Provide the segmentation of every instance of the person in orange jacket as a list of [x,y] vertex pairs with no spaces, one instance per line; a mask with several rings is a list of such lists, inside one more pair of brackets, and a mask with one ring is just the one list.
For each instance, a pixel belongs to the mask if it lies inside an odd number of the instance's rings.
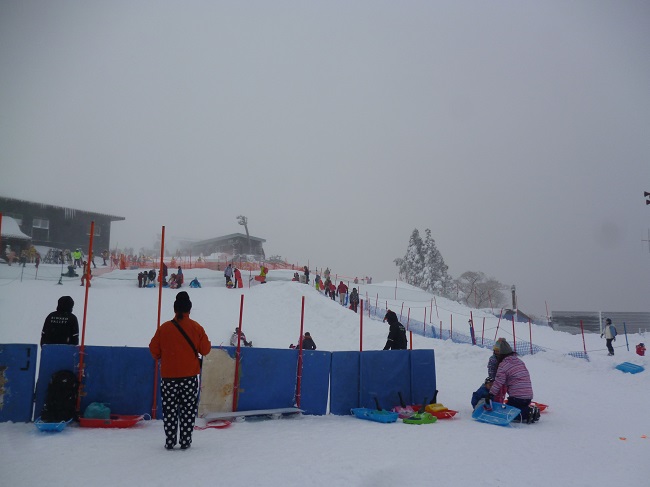
[[238,268],[235,268],[234,271],[235,287],[239,288],[243,288],[243,282],[241,272]]
[[201,359],[199,355],[207,355],[211,350],[211,343],[203,327],[189,317],[192,305],[188,292],[182,291],[177,294],[174,304],[174,318],[164,323],[158,328],[149,345],[150,352],[153,358],[161,361],[161,384],[164,426],[166,438],[165,449],[172,451],[177,442],[182,450],[187,450],[191,445],[194,426],[197,412],[199,387],[198,378],[201,366]]

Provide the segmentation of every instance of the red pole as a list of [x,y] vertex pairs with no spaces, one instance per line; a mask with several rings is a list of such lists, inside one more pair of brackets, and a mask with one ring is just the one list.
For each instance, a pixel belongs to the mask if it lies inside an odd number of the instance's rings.
[[301,381],[302,377],[303,357],[303,346],[302,348],[303,341],[304,319],[304,311],[305,297],[302,295],[301,310],[300,335],[299,342],[299,349],[297,374],[296,397],[296,404],[298,408],[300,408],[301,400]]
[[529,319],[529,326],[530,344],[530,353],[532,356],[533,352],[532,337],[532,326],[530,318]]
[[233,390],[232,411],[237,411],[238,401],[239,377],[239,369],[241,361],[241,339],[242,331],[243,314],[244,294],[241,295],[240,304],[239,329],[236,352],[236,362],[234,379]]
[[361,353],[363,350],[363,340],[362,342],[363,334],[363,305],[364,301],[362,299],[360,302],[360,323],[359,348]]
[[400,313],[400,318],[399,318],[401,321],[403,314],[404,302],[402,302]]
[[430,311],[429,315],[430,317],[430,321],[429,321],[431,324],[432,317],[433,303],[433,299],[432,297],[430,304]]
[[515,328],[515,324],[514,313],[512,316],[512,322],[513,340],[513,349],[516,354],[516,343]]
[[85,292],[83,318],[82,330],[82,334],[79,355],[78,378],[78,392],[76,406],[77,413],[80,413],[80,408],[81,398],[83,394],[83,384],[82,380],[84,375],[85,338],[86,325],[87,319],[87,309],[89,289],[90,286],[91,258],[93,248],[94,226],[94,221],[91,221],[90,232],[89,246],[87,262],[83,272],[85,273]]
[[409,329],[410,319],[410,307],[408,308],[407,317],[407,324],[406,328],[407,330]]
[[583,347],[585,354],[587,354],[585,341],[584,332],[583,322],[584,321],[580,320],[580,324],[582,336],[583,342]]
[[[157,401],[158,380],[159,360],[156,360],[154,371],[154,380],[153,399],[151,415],[152,419],[156,419]],[[162,272],[163,267],[165,234],[165,226],[162,226],[161,243],[160,266],[159,275],[162,276]],[[157,329],[160,327],[161,317],[162,282],[162,277],[161,278],[161,285],[159,285],[158,307],[157,318]]]
[[494,340],[496,341],[497,336],[500,323],[502,317],[503,307],[500,312],[500,314],[497,326],[495,333],[495,335]]
[[440,320],[440,339],[442,339],[442,320]]
[[414,349],[413,348],[413,335],[412,331],[409,331],[410,341],[410,350]]
[[378,293],[376,293],[376,305],[374,306],[378,307]]

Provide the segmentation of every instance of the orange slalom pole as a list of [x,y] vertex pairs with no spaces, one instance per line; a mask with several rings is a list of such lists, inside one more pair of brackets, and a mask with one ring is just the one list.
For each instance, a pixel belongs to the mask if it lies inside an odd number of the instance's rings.
[[239,375],[239,369],[241,361],[241,338],[242,332],[243,312],[244,296],[242,293],[240,303],[239,329],[236,352],[235,373],[234,380],[233,389],[232,412],[237,411],[238,403]]
[[304,312],[305,298],[306,297],[302,296],[301,305],[301,314],[300,331],[300,335],[298,343],[299,347],[298,354],[297,380],[296,387],[296,406],[300,409],[301,399],[301,381],[302,377],[303,357],[303,346],[304,323]]
[[[158,297],[157,324],[157,330],[160,326],[161,318],[162,283],[162,274],[164,254],[165,230],[165,226],[162,226],[160,260],[160,268],[159,273],[160,281]],[[158,378],[159,364],[159,360],[156,360],[154,371],[154,377],[153,396],[151,416],[152,419],[156,419],[157,403]]]
[[78,390],[76,408],[78,414],[80,411],[81,398],[83,394],[83,384],[82,380],[84,375],[85,336],[87,317],[87,308],[90,283],[90,267],[91,261],[90,257],[92,254],[94,231],[94,221],[91,221],[88,258],[83,272],[85,273],[85,292],[83,318],[82,330],[82,334],[79,355],[78,378]]

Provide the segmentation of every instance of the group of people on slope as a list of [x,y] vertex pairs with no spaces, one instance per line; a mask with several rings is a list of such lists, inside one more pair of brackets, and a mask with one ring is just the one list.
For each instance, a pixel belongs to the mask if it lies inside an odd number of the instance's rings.
[[230,289],[233,288],[243,288],[243,282],[241,272],[238,268],[233,268],[232,264],[228,264],[228,265],[224,271],[224,275],[226,283],[226,287]]

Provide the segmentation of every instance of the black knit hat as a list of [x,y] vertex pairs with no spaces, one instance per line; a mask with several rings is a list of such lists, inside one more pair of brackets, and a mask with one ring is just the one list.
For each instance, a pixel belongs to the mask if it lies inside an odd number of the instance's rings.
[[189,313],[192,307],[192,303],[187,292],[183,291],[177,294],[176,299],[174,303],[174,311],[177,313]]
[[74,306],[74,302],[71,296],[61,296],[63,297],[59,298],[57,307],[57,311],[62,312],[72,312]]

